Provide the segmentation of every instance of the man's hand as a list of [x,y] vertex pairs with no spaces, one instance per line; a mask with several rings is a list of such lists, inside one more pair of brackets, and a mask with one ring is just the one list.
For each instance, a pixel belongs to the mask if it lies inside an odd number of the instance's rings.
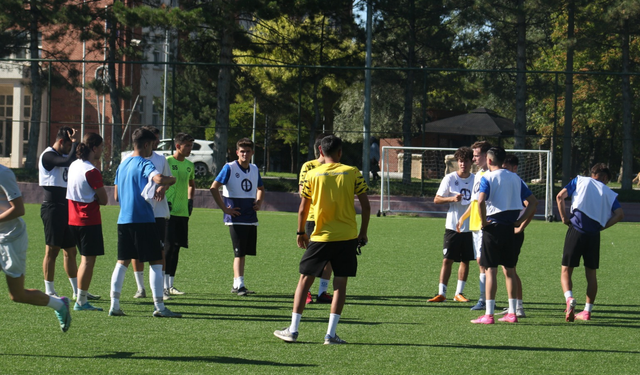
[[460,194],[455,195],[454,197],[452,197],[455,203],[456,202],[460,202],[462,199],[462,195]]
[[308,236],[305,232],[305,234],[299,235],[297,235],[297,243],[298,247],[302,249],[306,249],[310,241]]
[[191,216],[193,209],[194,203],[193,199],[188,199],[188,212],[189,216]]
[[240,208],[238,207],[233,207],[229,206],[223,208],[223,212],[233,217],[237,217],[241,215]]
[[162,201],[163,198],[164,200],[166,189],[167,191],[167,187],[163,185],[159,185],[155,192],[154,196],[154,200],[158,201]]
[[253,208],[255,211],[259,211],[261,208],[262,201],[260,200],[256,200],[254,203]]
[[77,139],[75,137],[77,133],[77,131],[76,130],[72,128],[71,131],[67,131],[67,135],[73,144],[77,142]]
[[459,233],[461,233],[461,229],[464,223],[464,220],[460,219],[456,224],[456,231]]

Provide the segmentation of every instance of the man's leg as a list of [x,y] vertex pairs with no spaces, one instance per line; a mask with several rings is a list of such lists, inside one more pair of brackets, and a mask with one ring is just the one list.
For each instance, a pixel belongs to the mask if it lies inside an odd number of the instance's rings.
[[11,300],[17,303],[22,303],[39,306],[47,306],[51,297],[39,290],[33,289],[24,289],[24,274],[19,277],[13,278],[7,275],[6,276],[7,283]]
[[509,308],[508,313],[512,314],[516,314],[517,300],[517,275],[514,267],[503,267],[506,280],[506,287],[508,295],[509,303]]
[[494,315],[495,303],[495,298],[497,291],[497,267],[490,267],[485,269],[486,281],[486,315]]
[[234,257],[233,266],[234,277],[234,281],[233,288],[238,290],[243,287],[245,287],[244,282],[244,276],[245,256],[238,257]]
[[56,294],[54,286],[55,267],[56,259],[60,251],[60,247],[46,245],[45,250],[45,255],[43,261],[43,271],[45,284],[45,288],[46,294],[52,295]]
[[581,320],[590,320],[590,314],[591,314],[596,297],[598,288],[596,272],[598,270],[589,267],[585,267],[585,274],[587,281],[587,295],[586,299],[585,308],[583,312],[576,314],[575,318]]
[[146,293],[144,281],[144,263],[139,261],[136,259],[132,259],[132,266],[137,286],[137,291],[134,296],[134,298],[141,298],[146,297]]
[[334,287],[334,296],[332,304],[329,322],[327,332],[325,338],[325,344],[334,343],[346,343],[342,340],[340,340],[336,334],[336,330],[345,302],[348,277],[336,277],[335,274],[333,283]]
[[66,272],[72,287],[74,296],[77,298],[78,292],[78,283],[77,278],[78,268],[76,256],[77,256],[77,250],[75,246],[66,248],[63,249],[64,259],[64,268]]
[[[332,302],[331,297],[327,295],[327,292],[332,272],[332,266],[330,261],[325,266],[322,274],[320,278],[319,287],[317,297],[318,295],[318,302]],[[321,301],[319,300],[324,299]],[[324,292],[324,297],[323,295]]]
[[568,322],[573,322],[575,318],[575,310],[576,302],[573,297],[572,290],[572,279],[573,267],[562,266],[561,275],[561,283],[566,301],[565,320]]
[[459,302],[469,302],[469,299],[464,296],[464,289],[468,277],[469,269],[469,261],[461,261],[458,270],[458,277],[456,290],[455,294],[454,299]]
[[109,315],[112,316],[120,316],[125,315],[120,308],[120,304],[119,302],[121,294],[121,291],[126,273],[128,267],[131,262],[130,258],[129,260],[118,260],[112,274],[111,283],[111,291],[110,295],[111,299],[111,305]]
[[439,280],[438,294],[432,298],[427,301],[430,302],[444,302],[446,299],[446,294],[448,282],[451,274],[451,270],[453,262],[453,260],[448,259],[444,258],[442,263],[440,275]]
[[299,326],[302,314],[306,305],[306,296],[315,279],[315,276],[301,274],[294,296],[293,308],[290,326],[282,330],[276,330],[274,333],[275,336],[287,342],[295,342],[297,339]]
[[81,256],[81,261],[80,266],[78,270],[78,290],[76,306],[74,306],[74,310],[80,310],[83,305],[87,309],[101,311],[103,310],[100,308],[95,308],[87,303],[88,296],[88,292],[92,278],[94,268],[96,259],[96,256]]

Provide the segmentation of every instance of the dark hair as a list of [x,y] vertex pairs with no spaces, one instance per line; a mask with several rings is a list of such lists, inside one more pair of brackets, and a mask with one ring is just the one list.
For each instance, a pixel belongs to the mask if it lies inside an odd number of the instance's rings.
[[184,133],[180,132],[182,133],[177,133],[174,139],[175,144],[178,144],[183,145],[188,142],[193,142],[194,140],[194,138],[190,135],[186,133]]
[[320,154],[319,147],[321,147],[321,143],[323,138],[329,135],[329,133],[322,133],[317,136],[316,136],[314,144],[314,154],[316,158],[320,157]]
[[71,140],[68,133],[73,133],[73,128],[64,126],[60,128],[59,129],[56,136],[56,141],[61,139],[65,142],[71,141]]
[[591,169],[591,174],[594,175],[598,175],[602,174],[606,175],[608,181],[611,181],[612,177],[611,171],[609,169],[604,163],[596,163]]
[[519,164],[519,159],[516,155],[512,154],[508,154],[503,162],[503,166],[505,164],[513,166],[518,166]]
[[492,147],[490,143],[486,141],[478,141],[471,145],[471,149],[474,149],[479,148],[481,153],[486,154]]
[[342,140],[338,137],[334,135],[330,135],[322,138],[321,145],[322,151],[325,156],[329,156],[333,157],[337,155],[337,154],[342,148]]
[[160,135],[160,131],[157,127],[150,125],[146,125],[141,127],[141,128],[147,130],[151,132],[156,136],[158,136]]
[[103,142],[103,138],[99,134],[90,132],[85,134],[82,142],[77,146],[76,151],[77,158],[87,162],[90,154],[94,147],[100,146]]
[[252,149],[253,151],[254,147],[254,144],[252,140],[248,138],[242,138],[236,142],[236,149],[240,149],[242,147],[247,147]]
[[150,131],[146,129],[142,128],[138,128],[133,132],[132,139],[135,148],[140,149],[144,147],[145,143],[153,142],[157,139],[155,135]]
[[467,160],[472,161],[473,159],[473,151],[471,148],[467,147],[460,147],[454,154],[455,161],[456,160]]
[[491,147],[487,152],[487,157],[492,156],[490,157],[495,163],[495,165],[497,165],[501,167],[506,157],[506,151],[501,147]]

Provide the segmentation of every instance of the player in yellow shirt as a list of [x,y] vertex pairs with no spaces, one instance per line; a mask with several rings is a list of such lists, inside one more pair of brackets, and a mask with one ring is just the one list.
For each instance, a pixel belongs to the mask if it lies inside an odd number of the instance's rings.
[[[316,277],[321,275],[327,262],[331,262],[334,273],[334,292],[328,329],[324,339],[324,344],[346,344],[335,332],[345,302],[348,277],[356,277],[357,265],[356,255],[358,244],[362,245],[366,243],[368,226],[371,209],[367,195],[368,187],[363,177],[357,168],[338,163],[342,155],[342,142],[340,138],[330,135],[321,140],[321,151],[325,158],[325,163],[309,172],[303,187],[301,202],[298,217],[297,240],[298,246],[306,249],[300,264],[300,277],[295,294],[291,325],[285,329],[275,331],[273,335],[287,342],[296,342],[298,335],[298,328],[305,305],[305,298],[309,289]],[[310,206],[314,208],[316,224],[310,239],[304,231]],[[362,210],[360,231],[358,232],[355,209],[353,201],[354,194],[358,197]]]

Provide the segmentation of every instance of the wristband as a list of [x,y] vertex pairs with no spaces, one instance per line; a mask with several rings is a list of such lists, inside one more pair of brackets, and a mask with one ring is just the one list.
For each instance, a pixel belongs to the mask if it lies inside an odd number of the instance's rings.
[[304,231],[302,232],[297,232],[297,235],[302,235],[306,234]]

